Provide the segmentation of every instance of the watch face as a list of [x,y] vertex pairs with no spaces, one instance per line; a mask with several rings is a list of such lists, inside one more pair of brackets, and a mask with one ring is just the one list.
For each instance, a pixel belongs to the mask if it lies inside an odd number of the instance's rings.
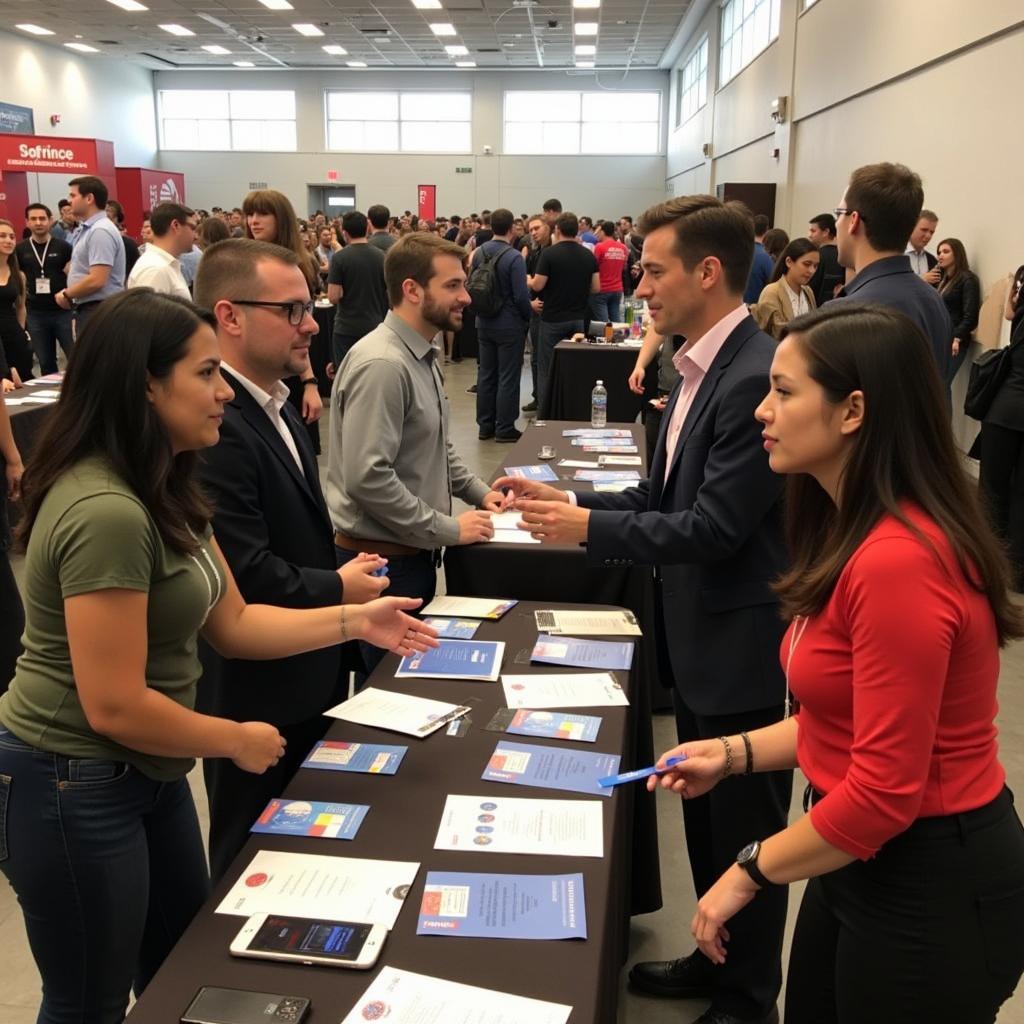
[[759,852],[760,843],[755,841],[750,843],[741,850],[737,856],[737,863],[743,865],[755,860]]

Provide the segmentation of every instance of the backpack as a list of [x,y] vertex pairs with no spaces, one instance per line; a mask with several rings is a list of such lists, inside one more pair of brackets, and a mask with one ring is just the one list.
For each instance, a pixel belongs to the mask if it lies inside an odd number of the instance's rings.
[[980,421],[985,418],[995,397],[1009,373],[1013,349],[1024,341],[1024,322],[1020,322],[1008,347],[986,352],[975,361],[971,367],[968,386],[964,404],[964,411],[967,416]]
[[471,298],[471,310],[475,315],[485,318],[497,316],[501,311],[504,301],[500,287],[497,269],[501,258],[508,252],[516,252],[509,245],[489,255],[481,249],[481,256],[473,265],[466,283],[466,288]]

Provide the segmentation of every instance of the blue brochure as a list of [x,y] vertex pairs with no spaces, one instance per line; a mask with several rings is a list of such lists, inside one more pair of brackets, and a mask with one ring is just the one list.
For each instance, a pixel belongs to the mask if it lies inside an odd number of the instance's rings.
[[249,831],[256,833],[351,840],[355,837],[369,809],[368,805],[359,805],[313,801],[272,799]]
[[631,429],[623,428],[598,428],[590,427],[588,428],[580,428],[566,429],[562,431],[562,436],[567,437],[578,437],[627,438],[632,437]]
[[621,758],[616,755],[499,741],[482,776],[484,780],[606,796],[610,795],[610,789],[601,787],[597,780],[618,773]]
[[574,714],[557,710],[547,711],[518,710],[510,713],[514,716],[504,731],[509,733],[526,736],[588,742],[595,742],[602,721],[600,717]]
[[412,678],[423,677],[496,682],[499,675],[505,646],[504,642],[484,641],[440,640],[439,647],[403,657],[394,678]]
[[548,464],[516,467],[505,467],[506,474],[511,477],[515,477],[538,481],[554,481],[558,479],[557,475]]
[[480,625],[480,621],[462,619],[438,618],[428,617],[423,621],[428,625],[437,629],[439,638],[464,639],[472,639]]
[[428,872],[417,927],[417,935],[451,935],[455,936],[546,940],[587,937],[583,875],[508,875],[454,872]]
[[337,741],[318,741],[300,767],[322,769],[333,771],[394,775],[407,751],[407,747]]
[[627,670],[631,667],[635,645],[632,641],[616,642],[578,639],[540,634],[531,654],[531,661],[557,665],[614,670]]

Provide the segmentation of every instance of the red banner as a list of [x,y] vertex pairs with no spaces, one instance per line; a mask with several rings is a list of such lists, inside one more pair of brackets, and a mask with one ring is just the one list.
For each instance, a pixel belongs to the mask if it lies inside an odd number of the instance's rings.
[[183,173],[143,168],[116,168],[116,196],[124,208],[126,229],[131,236],[139,236],[143,216],[162,202],[185,203],[185,186]]
[[73,175],[92,174],[102,177],[113,176],[113,144],[104,140],[23,135],[0,134],[0,170],[14,172],[67,172]]
[[427,220],[432,221],[436,219],[436,185],[418,185],[418,215],[421,220]]

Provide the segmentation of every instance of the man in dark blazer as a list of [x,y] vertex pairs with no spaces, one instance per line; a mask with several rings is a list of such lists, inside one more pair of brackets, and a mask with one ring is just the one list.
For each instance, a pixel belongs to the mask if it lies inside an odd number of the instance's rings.
[[[681,375],[666,408],[648,480],[621,493],[571,493],[507,477],[493,486],[514,489],[525,528],[542,541],[586,543],[589,561],[604,566],[652,564],[660,577],[661,630],[669,658],[680,741],[736,734],[777,721],[784,716],[785,686],[778,649],[785,628],[771,585],[787,565],[779,513],[782,480],[771,472],[754,412],[767,391],[775,341],[757,327],[741,300],[753,255],[753,223],[745,206],[693,195],[652,207],[641,220],[644,275],[636,294],[648,300],[654,328],[661,336],[680,334],[691,340],[677,351],[674,362]],[[715,967],[699,951],[676,960],[635,964],[629,979],[635,988],[658,995],[711,999],[711,1007],[696,1019],[702,1024],[779,1021],[776,1000],[781,984],[781,952],[786,910],[786,890],[764,891],[730,924],[729,960]],[[744,842],[767,835],[786,824],[791,793],[791,771],[737,777],[683,806],[687,845],[696,892],[701,896],[732,863]]]
[[915,273],[905,249],[918,221],[924,194],[920,177],[903,164],[881,163],[859,168],[853,172],[839,207],[835,210],[839,259],[844,267],[854,270],[856,276],[846,285],[843,296],[834,300],[881,304],[905,314],[919,327],[931,344],[937,369],[948,394],[949,369],[952,358],[953,327],[945,304],[934,287]]
[[[308,288],[294,254],[276,245],[234,238],[207,249],[195,280],[196,303],[215,312],[222,361],[220,371],[235,393],[225,407],[219,443],[201,455],[201,480],[214,505],[213,530],[245,600],[300,609],[363,602],[379,595],[387,580],[369,574],[385,564],[375,556],[364,556],[337,570],[332,529],[320,485],[316,460],[306,429],[287,400],[288,390],[280,381],[304,368],[311,337],[318,329],[308,304]],[[348,669],[359,665],[348,652],[356,645],[336,646],[272,662],[223,659],[204,643],[201,650],[204,673],[198,689],[198,709],[217,716],[274,723],[288,742],[284,758],[260,777],[242,771],[226,758],[203,762],[210,807],[210,862],[214,880],[222,876],[244,843],[251,826],[270,799],[278,796],[328,724],[322,712],[347,696]]]

